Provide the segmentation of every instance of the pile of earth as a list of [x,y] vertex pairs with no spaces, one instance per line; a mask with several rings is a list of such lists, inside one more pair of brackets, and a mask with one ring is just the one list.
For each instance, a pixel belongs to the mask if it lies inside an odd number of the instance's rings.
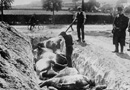
[[[104,49],[104,48],[94,44],[93,43],[86,40],[86,43],[80,43],[74,42],[74,50],[72,57],[73,61],[73,67],[77,69],[80,74],[88,76],[91,79],[95,81],[97,85],[105,85],[107,86],[106,90],[129,90],[130,88],[130,78],[129,73],[130,75],[130,69],[126,67],[129,65],[130,65],[130,62],[127,60],[123,59],[117,56],[125,56],[125,54],[121,55],[122,54],[115,54],[109,51]],[[111,31],[110,33],[103,33],[98,32],[91,35],[92,36],[104,36],[104,34],[107,34],[107,36],[105,35],[106,38],[112,37]],[[74,36],[74,41],[75,41],[76,32],[71,32],[72,36]],[[88,36],[90,40],[91,42],[91,37]],[[56,34],[51,31],[52,33],[56,35]],[[37,39],[39,43],[40,40]],[[126,64],[127,64],[127,66],[123,66]],[[120,61],[122,62],[124,63],[120,63]],[[89,35],[91,34],[86,34]],[[40,36],[39,38],[41,38]],[[36,40],[36,37],[35,38]]]
[[[34,70],[33,63],[34,65],[33,59],[32,48],[36,48],[34,47],[41,41],[43,41],[54,36],[57,36],[59,31],[56,31],[56,33],[51,31],[51,35],[49,35],[45,37],[44,35],[36,37],[35,35],[33,36],[24,36],[24,35],[20,33],[12,27],[2,22],[0,24],[0,74],[0,90],[40,90],[39,86],[38,85],[38,80]],[[98,85],[105,85],[107,86],[106,90],[129,90],[130,88],[130,69],[126,67],[130,66],[130,62],[120,58],[116,55],[106,50],[102,47],[100,47],[88,41],[87,40],[85,44],[81,43],[74,42],[74,51],[72,57],[73,62],[73,66],[81,75],[85,75],[86,76],[90,79],[94,80],[94,82]],[[41,88],[41,90],[48,90],[48,87],[43,87],[45,88]],[[72,33],[74,37],[75,37],[75,33]],[[111,38],[111,35],[106,36]],[[128,66],[123,66],[126,64]],[[104,33],[107,34],[109,33]],[[122,63],[119,62],[121,61]]]
[[0,90],[39,90],[39,87],[37,82],[37,78],[33,68],[33,60],[32,47],[30,41],[31,40],[27,37],[18,32],[17,31],[17,30],[7,24],[3,22],[0,22]]

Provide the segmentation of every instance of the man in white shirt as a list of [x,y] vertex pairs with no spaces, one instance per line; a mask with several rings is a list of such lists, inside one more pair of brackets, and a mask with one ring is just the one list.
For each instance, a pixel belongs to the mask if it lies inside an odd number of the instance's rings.
[[[78,7],[78,11],[75,16],[75,19],[73,20],[77,20],[77,32],[78,40],[76,41],[80,42],[82,40],[82,42],[85,42],[84,37],[85,39],[84,34],[84,25],[86,20],[86,16],[85,12],[83,12],[81,7]],[[80,36],[80,31],[81,29],[82,37],[82,38]]]

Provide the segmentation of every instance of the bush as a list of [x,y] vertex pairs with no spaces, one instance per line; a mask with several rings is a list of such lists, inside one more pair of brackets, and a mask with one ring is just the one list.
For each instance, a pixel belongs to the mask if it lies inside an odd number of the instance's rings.
[[[92,15],[90,14],[85,16],[87,17],[86,24],[112,24],[113,20],[113,17],[109,15],[98,14],[96,15],[92,14]],[[32,15],[4,15],[4,21],[12,25],[27,25],[29,20],[31,16]],[[54,16],[55,24],[69,24],[71,23],[73,19],[73,15],[56,15]],[[38,23],[45,24],[51,24],[52,22],[52,15],[36,15],[36,19],[40,22]]]

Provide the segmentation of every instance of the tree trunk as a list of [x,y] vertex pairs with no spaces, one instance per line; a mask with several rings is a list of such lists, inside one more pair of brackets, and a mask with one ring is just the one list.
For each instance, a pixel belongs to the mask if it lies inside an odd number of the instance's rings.
[[84,0],[82,0],[82,11],[84,11]]
[[55,19],[54,8],[53,9],[53,17],[52,22],[55,26]]
[[1,21],[3,21],[3,0],[1,0]]

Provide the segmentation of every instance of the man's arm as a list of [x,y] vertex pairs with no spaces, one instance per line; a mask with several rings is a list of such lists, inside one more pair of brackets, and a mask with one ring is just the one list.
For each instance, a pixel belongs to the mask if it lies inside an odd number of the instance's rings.
[[86,14],[87,13],[83,12],[84,17],[84,21],[83,24],[85,24],[86,20]]
[[112,25],[113,25],[112,33],[114,34],[115,33],[116,25],[115,26],[116,22],[116,17],[115,17]]
[[117,17],[115,17],[113,23],[113,28],[119,29],[119,27],[117,27]]

